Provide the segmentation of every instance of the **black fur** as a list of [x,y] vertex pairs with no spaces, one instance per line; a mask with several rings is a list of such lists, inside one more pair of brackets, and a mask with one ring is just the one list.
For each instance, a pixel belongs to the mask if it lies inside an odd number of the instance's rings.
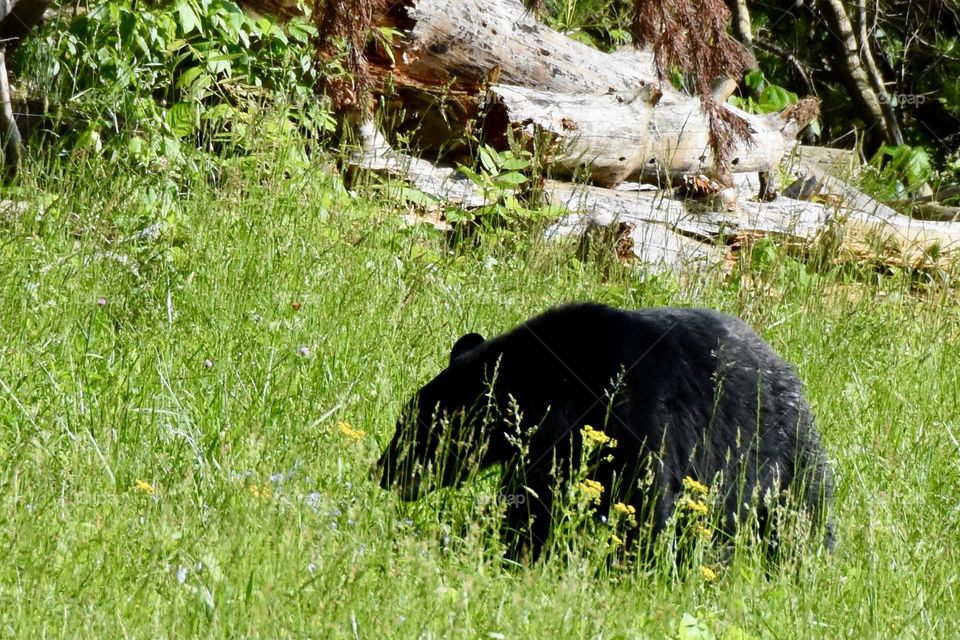
[[396,487],[410,500],[436,485],[451,486],[461,482],[472,470],[502,463],[502,494],[527,496],[523,502],[508,505],[504,535],[509,557],[538,556],[550,535],[554,488],[568,482],[571,461],[579,460],[582,444],[580,429],[588,424],[618,440],[610,460],[602,460],[592,476],[606,488],[599,509],[604,514],[614,502],[626,502],[650,519],[652,538],[667,526],[686,475],[706,484],[720,480],[718,505],[724,510],[722,526],[729,534],[752,516],[771,537],[771,509],[794,496],[816,524],[825,525],[827,547],[833,544],[832,525],[825,520],[832,485],[802,386],[793,369],[741,320],[710,310],[667,308],[627,311],[596,304],[576,304],[555,308],[494,339],[468,333],[455,344],[448,367],[421,389],[404,410],[392,442],[379,460],[383,487]]

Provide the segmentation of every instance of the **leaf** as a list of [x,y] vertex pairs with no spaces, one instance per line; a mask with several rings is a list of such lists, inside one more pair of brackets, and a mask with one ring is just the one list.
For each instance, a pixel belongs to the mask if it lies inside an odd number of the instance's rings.
[[121,46],[127,46],[131,39],[134,37],[137,25],[137,20],[134,14],[127,10],[123,10],[119,18],[118,33],[120,37]]
[[475,219],[475,215],[473,212],[458,208],[450,207],[445,210],[444,217],[447,221],[453,224],[465,222],[470,222]]
[[436,197],[414,188],[401,186],[398,195],[405,201],[419,206],[428,207],[437,204],[440,200]]
[[203,71],[202,67],[195,66],[188,69],[181,75],[176,84],[177,88],[182,89],[190,87],[196,79]]
[[143,138],[136,136],[132,136],[127,143],[127,150],[134,158],[141,158],[146,155],[147,145]]
[[457,171],[469,179],[469,180],[482,189],[484,189],[489,186],[482,176],[472,169],[463,165],[457,166]]
[[798,101],[797,95],[777,85],[768,85],[762,92],[760,97],[759,110],[764,113],[769,113],[781,111],[789,105]]
[[684,613],[681,620],[678,625],[677,634],[678,640],[716,640],[715,634],[700,620],[688,613]]
[[195,122],[196,112],[194,104],[181,102],[173,105],[168,110],[166,114],[166,121],[173,135],[182,138],[192,135],[195,129]]
[[910,186],[913,187],[925,182],[932,177],[934,169],[932,161],[926,150],[921,147],[912,147],[907,157],[907,161],[904,168]]
[[235,110],[233,106],[227,103],[221,103],[208,109],[202,114],[201,119],[205,121],[217,122],[218,121],[227,121],[235,117]]
[[271,36],[273,40],[278,42],[285,46],[289,46],[289,41],[286,35],[283,30],[278,27],[274,26],[271,32]]
[[479,150],[479,155],[481,164],[486,171],[490,173],[494,173],[498,171],[498,163],[495,157],[496,151],[495,151],[487,145],[482,145]]
[[763,73],[757,70],[753,70],[746,74],[744,78],[744,82],[748,88],[755,92],[760,92],[763,88],[765,81]]
[[202,24],[188,1],[182,0],[177,6],[177,11],[179,19],[179,23],[184,35],[188,34],[195,30],[202,35]]
[[500,167],[503,170],[510,170],[514,171],[527,169],[530,165],[530,161],[524,158],[519,158],[510,154],[502,160]]
[[91,149],[97,152],[102,151],[102,142],[99,132],[93,128],[88,128],[80,134],[76,146],[79,148],[84,148]]
[[211,56],[206,61],[206,68],[210,73],[215,75],[222,74],[229,78],[232,74],[232,61],[238,56],[234,55],[220,54]]
[[183,158],[182,146],[178,138],[164,137],[163,140],[163,155],[168,161],[175,162],[180,162]]
[[527,182],[527,178],[523,174],[516,172],[508,172],[496,176],[493,180],[493,182],[496,186],[507,189],[513,189],[526,182]]

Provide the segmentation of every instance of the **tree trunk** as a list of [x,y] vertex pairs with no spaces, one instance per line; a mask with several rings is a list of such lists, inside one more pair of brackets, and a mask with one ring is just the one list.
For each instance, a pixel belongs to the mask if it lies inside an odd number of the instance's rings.
[[599,95],[589,94],[565,94],[505,85],[496,85],[490,88],[491,103],[484,124],[487,139],[497,146],[505,146],[508,135],[513,134],[532,149],[537,142],[546,152],[543,161],[553,167],[556,175],[569,177],[587,172],[592,182],[606,186],[612,186],[640,174],[650,152],[649,126],[660,92],[651,85],[645,85],[630,94],[616,93]]
[[903,144],[903,139],[893,106],[888,96],[882,75],[873,56],[867,25],[868,19],[866,4],[865,0],[858,0],[858,17],[860,36],[860,45],[866,68],[865,70],[879,99],[881,109],[893,144]]
[[6,67],[4,50],[0,47],[0,137],[2,137],[2,144],[7,178],[12,180],[17,174],[22,153],[22,139],[15,120],[11,102],[10,89]]
[[[852,24],[841,0],[819,0],[827,26],[838,41],[839,49],[835,54],[838,70],[868,128],[874,128],[879,134],[880,141],[895,144],[902,144],[902,135],[894,117],[891,123],[885,116],[875,85],[882,82],[871,78],[861,62],[860,48],[865,43],[858,43]],[[878,146],[875,134],[871,136],[874,147]]]
[[30,31],[41,22],[51,0],[0,0],[0,140],[2,144],[6,179],[10,180],[17,175],[22,154],[22,138],[16,122],[11,100],[11,89],[6,64],[6,54],[15,50]]
[[732,0],[730,3],[734,31],[737,39],[754,59],[754,68],[758,68],[756,65],[751,20],[746,0]]
[[823,204],[780,197],[769,203],[751,201],[741,196],[734,211],[721,212],[700,202],[680,199],[670,192],[656,191],[627,192],[548,181],[544,186],[544,192],[551,203],[579,212],[561,220],[548,232],[553,235],[580,235],[591,224],[608,225],[613,224],[662,225],[669,231],[715,244],[732,242],[739,238],[773,236],[788,244],[805,248],[828,236],[842,259],[879,262],[893,266],[923,269],[935,268],[941,258],[956,259],[960,246],[960,225],[944,222],[919,221],[897,213],[841,182],[824,175],[816,169],[803,164],[803,170],[825,183],[825,189],[837,196],[831,204]]

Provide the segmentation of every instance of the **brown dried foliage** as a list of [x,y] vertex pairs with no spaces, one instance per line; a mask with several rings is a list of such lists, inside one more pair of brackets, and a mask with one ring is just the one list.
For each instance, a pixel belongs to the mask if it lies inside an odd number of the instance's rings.
[[530,10],[535,16],[539,17],[543,15],[545,8],[544,0],[524,0],[524,4],[526,8]]
[[737,139],[752,142],[752,130],[746,122],[718,102],[711,91],[713,80],[727,76],[738,78],[749,68],[751,61],[749,53],[727,31],[731,15],[723,0],[636,0],[631,32],[637,46],[649,45],[653,51],[661,81],[668,81],[671,69],[677,68],[695,79],[695,87],[702,103],[702,109],[709,119],[709,141],[715,164],[714,168],[719,177],[729,174],[729,163]]
[[313,15],[318,34],[315,50],[321,59],[328,60],[342,56],[342,63],[348,74],[325,74],[320,78],[318,90],[330,97],[335,107],[340,110],[349,108],[363,112],[371,112],[373,105],[371,94],[371,78],[364,52],[372,23],[374,9],[383,4],[383,0],[314,0]]

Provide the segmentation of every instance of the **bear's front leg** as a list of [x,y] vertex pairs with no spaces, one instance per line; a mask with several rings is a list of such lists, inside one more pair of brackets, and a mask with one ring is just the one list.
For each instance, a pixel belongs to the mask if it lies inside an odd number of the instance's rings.
[[502,489],[507,507],[504,524],[501,528],[501,540],[506,545],[505,557],[509,560],[520,563],[537,561],[549,539],[551,524],[553,499],[550,475],[546,470],[533,469],[521,474],[515,471],[505,471]]

